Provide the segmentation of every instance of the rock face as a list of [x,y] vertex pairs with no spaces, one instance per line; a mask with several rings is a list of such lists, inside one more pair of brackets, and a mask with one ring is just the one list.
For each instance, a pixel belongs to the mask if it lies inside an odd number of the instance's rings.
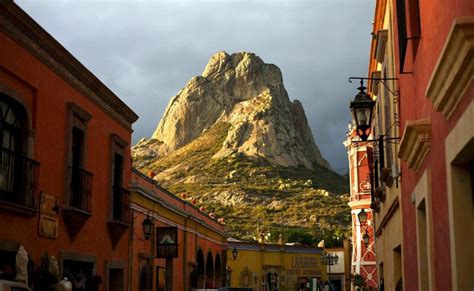
[[220,52],[212,56],[201,76],[193,77],[179,93],[172,98],[163,116],[150,140],[142,139],[134,148],[134,155],[138,155],[145,159],[166,155],[180,148],[196,139],[217,122],[226,122],[231,124],[221,148],[213,158],[225,157],[240,153],[249,157],[262,158],[273,164],[285,166],[303,166],[310,169],[316,164],[330,169],[329,163],[322,157],[311,133],[302,104],[296,100],[291,102],[284,87],[281,72],[277,66],[265,63],[253,53],[243,52],[230,55],[225,52]]

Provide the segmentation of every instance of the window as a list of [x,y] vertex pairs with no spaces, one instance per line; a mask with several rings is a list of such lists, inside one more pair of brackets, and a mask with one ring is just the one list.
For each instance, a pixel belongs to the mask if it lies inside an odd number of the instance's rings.
[[417,234],[418,242],[417,240],[418,255],[419,273],[420,271],[419,277],[420,283],[419,281],[420,290],[429,290],[428,265],[427,235],[427,217],[425,203],[424,198],[417,208]]
[[124,160],[125,150],[127,143],[117,135],[113,134],[111,136],[111,150],[112,170],[111,174],[112,210],[112,219],[115,221],[119,221],[128,224],[130,219],[129,200],[129,191],[123,187]]
[[[398,41],[399,49],[400,74],[407,73],[404,70],[405,59],[407,54],[407,46],[409,41],[412,41],[412,51],[413,61],[415,60],[418,46],[419,39],[421,34],[421,30],[419,9],[419,5],[418,0],[396,0],[397,8]],[[408,2],[408,12],[407,7],[406,2]]]
[[431,190],[431,170],[427,168],[419,180],[413,192],[415,193],[416,221],[416,239],[418,270],[418,290],[433,290],[434,282],[433,269],[434,271],[433,235],[432,208],[431,199],[432,195]]
[[152,291],[153,289],[153,268],[151,264],[150,259],[142,258],[140,258],[140,278],[139,285],[140,283],[139,290],[142,291]]
[[453,246],[452,255],[454,256],[453,277],[454,285],[452,290],[471,290],[474,286],[474,279],[472,272],[474,264],[472,259],[474,254],[472,247],[472,243],[474,239],[474,149],[474,138],[464,149],[464,152],[461,152],[457,160],[450,166],[449,177],[451,180],[451,187],[450,191],[453,208],[452,210],[453,228],[451,242]]
[[[166,269],[162,267],[156,267],[156,291],[163,291],[165,290],[166,282]],[[196,284],[192,283],[196,281],[194,280],[190,280],[191,287],[197,287],[197,282]]]
[[114,220],[122,220],[123,216],[124,200],[122,191],[123,175],[123,156],[115,152],[114,157],[113,180],[113,191],[114,195],[113,199],[114,201],[113,208],[113,212]]
[[[402,250],[401,245],[400,245],[393,249],[393,276],[394,280],[395,290],[403,290],[403,279],[402,258]],[[386,286],[388,291],[389,289],[392,286]]]
[[85,167],[87,153],[86,148],[86,144],[87,122],[91,119],[91,115],[72,102],[67,104],[69,113],[67,116],[68,120],[67,121],[68,123],[66,136],[69,136],[69,151],[68,164],[66,172],[68,176],[67,181],[66,197],[68,198],[69,206],[73,208],[88,212],[92,211],[91,207],[92,181],[93,176]]
[[36,208],[37,197],[38,171],[39,163],[23,155],[28,149],[27,142],[27,114],[25,109],[20,103],[6,95],[0,94],[0,197],[0,201],[12,203],[30,208]]

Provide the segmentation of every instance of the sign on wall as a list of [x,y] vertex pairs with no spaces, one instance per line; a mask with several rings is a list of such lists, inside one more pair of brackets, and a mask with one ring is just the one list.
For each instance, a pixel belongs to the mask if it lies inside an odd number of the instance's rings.
[[176,258],[178,255],[178,242],[177,227],[156,227],[157,239],[157,251],[156,258]]
[[40,206],[40,210],[38,230],[39,236],[55,239],[58,235],[58,215],[57,211],[58,205],[58,199],[54,196],[43,193],[41,193]]

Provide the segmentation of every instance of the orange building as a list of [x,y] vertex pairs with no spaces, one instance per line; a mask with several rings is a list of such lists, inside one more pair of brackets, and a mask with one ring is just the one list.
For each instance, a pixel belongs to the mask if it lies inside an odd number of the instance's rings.
[[[139,117],[52,37],[12,1],[0,1],[0,157],[0,279],[12,279],[26,282],[37,290],[47,290],[53,279],[49,274],[67,276],[77,288],[89,285],[90,290],[126,290],[128,286],[129,270],[128,259],[129,255],[130,215],[128,186],[131,178],[130,148],[132,123]],[[27,255],[23,253],[25,261],[18,269],[17,250],[25,248]],[[49,261],[49,270],[40,267],[42,256],[45,264]],[[53,261],[59,262],[57,269]]]
[[[131,253],[130,268],[136,270],[130,274],[132,290],[164,290],[167,283],[171,290],[183,290],[225,287],[227,256],[227,239],[225,226],[214,219],[211,214],[204,213],[191,203],[180,199],[163,188],[152,179],[145,176],[136,170],[133,170],[131,183],[132,201],[131,205],[132,211]],[[170,259],[160,258],[160,232],[166,231],[171,228],[176,230],[177,237],[172,239],[175,243],[176,257]],[[153,228],[148,238],[144,234],[143,223],[147,217],[152,221]],[[172,276],[166,278],[167,269]]]

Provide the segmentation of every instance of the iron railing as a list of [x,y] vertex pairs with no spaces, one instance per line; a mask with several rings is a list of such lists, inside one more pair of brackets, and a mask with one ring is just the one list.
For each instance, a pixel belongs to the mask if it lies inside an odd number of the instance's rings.
[[128,224],[130,221],[130,192],[127,190],[119,186],[113,186],[113,220],[123,222]]
[[0,148],[0,200],[33,209],[38,209],[38,193],[39,162],[23,156],[8,149]]
[[70,206],[87,212],[91,212],[91,200],[92,186],[93,174],[79,167],[71,167],[71,189]]

